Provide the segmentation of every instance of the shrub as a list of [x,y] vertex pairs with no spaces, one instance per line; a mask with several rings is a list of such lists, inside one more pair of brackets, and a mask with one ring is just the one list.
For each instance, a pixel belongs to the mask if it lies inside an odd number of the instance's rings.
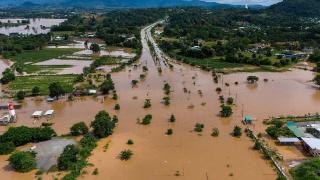
[[109,115],[106,111],[101,111],[95,116],[95,120],[93,122],[92,120],[91,126],[93,129],[93,133],[96,137],[101,138],[107,137],[113,133],[113,129],[115,125],[111,120],[110,116]]
[[28,172],[36,168],[36,165],[35,154],[30,152],[17,152],[13,154],[9,157],[10,166],[11,164],[12,168],[19,172]]
[[137,85],[139,81],[137,80],[132,80],[131,82],[132,86],[136,86]]
[[9,154],[15,150],[15,146],[14,143],[10,142],[6,142],[4,143],[0,143],[0,155],[4,155]]
[[120,160],[129,160],[133,154],[134,153],[130,150],[123,150],[125,151],[121,151],[119,155]]
[[89,129],[87,125],[83,122],[81,122],[74,124],[70,129],[70,131],[71,135],[75,136],[87,134],[89,131]]
[[58,166],[59,170],[67,170],[71,168],[73,164],[77,162],[77,156],[79,152],[79,148],[74,145],[67,145],[64,149],[61,155],[59,156],[58,161]]

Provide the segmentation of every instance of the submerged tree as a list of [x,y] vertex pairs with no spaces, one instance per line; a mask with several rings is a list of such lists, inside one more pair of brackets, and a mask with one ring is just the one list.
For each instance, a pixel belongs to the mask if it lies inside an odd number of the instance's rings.
[[89,131],[89,129],[87,125],[83,122],[79,122],[75,124],[70,128],[70,131],[71,135],[75,136],[87,134]]
[[145,116],[142,120],[141,124],[146,125],[150,124],[152,119],[152,115],[150,114],[149,114],[145,115]]
[[143,108],[150,108],[151,106],[151,100],[149,99],[145,99],[145,100]]
[[317,85],[320,86],[320,75],[318,75],[320,74],[316,75],[314,79],[313,78],[313,82]]
[[120,160],[129,160],[133,154],[134,153],[130,150],[124,150],[120,152],[119,156]]
[[235,126],[233,132],[233,136],[238,137],[240,137],[242,134],[242,130],[239,126]]
[[173,129],[169,128],[171,129],[167,129],[166,135],[172,135],[173,133]]
[[114,109],[115,110],[120,110],[120,105],[119,104],[115,104]]
[[131,81],[132,87],[133,87],[137,85],[139,81],[137,80],[133,80]]
[[93,52],[94,53],[99,53],[100,51],[100,46],[97,44],[96,43],[92,43],[90,47],[90,51],[91,49]]
[[40,88],[38,86],[34,86],[32,89],[32,96],[36,96],[40,95]]
[[176,120],[175,116],[172,114],[169,119],[169,122],[175,122]]
[[166,106],[170,105],[170,97],[167,96],[163,98],[163,102],[165,106],[166,104]]
[[232,105],[234,101],[235,100],[231,97],[228,97],[226,102],[227,102],[228,105]]
[[18,91],[16,95],[16,98],[19,100],[24,100],[24,99],[26,95],[27,94],[23,91]]
[[35,153],[29,152],[17,152],[13,154],[9,157],[10,166],[11,164],[12,168],[19,172],[28,172],[36,168],[36,166]]
[[50,84],[49,87],[49,95],[50,97],[58,99],[59,97],[65,93],[65,91],[60,82],[54,82]]
[[248,82],[251,83],[255,83],[260,79],[256,76],[248,76],[247,79]]
[[171,90],[171,86],[167,83],[165,83],[163,89],[165,92],[165,94],[168,94],[166,95],[170,94]]
[[93,133],[96,137],[101,138],[107,137],[113,133],[113,129],[115,126],[114,121],[113,123],[109,115],[106,111],[101,111],[95,116],[95,120],[91,122],[91,126],[93,129]]
[[1,79],[1,83],[3,84],[7,84],[12,81],[15,80],[15,75],[13,71],[11,69],[7,68],[2,74],[3,76]]
[[103,94],[108,94],[110,90],[114,90],[115,89],[113,81],[111,78],[107,78],[100,86],[100,89]]
[[219,136],[219,129],[217,128],[213,128],[212,131],[211,136],[215,137]]
[[70,169],[75,162],[77,162],[78,152],[79,154],[79,148],[77,146],[72,144],[73,145],[67,145],[64,149],[61,155],[59,156],[58,161],[58,166],[59,170],[66,170]]
[[204,124],[198,123],[196,123],[194,129],[194,131],[198,132],[202,132],[204,127]]
[[233,113],[232,108],[229,106],[227,106],[223,104],[222,106],[221,104],[221,109],[220,113],[221,117],[230,117]]
[[142,66],[143,72],[147,72],[148,71],[148,67],[147,66],[143,66],[143,68]]

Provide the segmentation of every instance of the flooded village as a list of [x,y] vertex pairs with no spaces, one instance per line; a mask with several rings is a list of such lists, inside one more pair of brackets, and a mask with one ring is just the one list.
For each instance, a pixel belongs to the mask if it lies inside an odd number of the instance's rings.
[[[0,116],[0,142],[5,144],[7,139],[15,139],[10,135],[4,136],[10,129],[23,126],[31,128],[52,128],[54,132],[48,140],[34,140],[14,146],[14,152],[0,154],[0,174],[3,179],[66,179],[70,178],[85,179],[115,179],[119,180],[162,179],[239,179],[294,179],[290,171],[304,162],[320,155],[320,89],[313,81],[316,74],[314,70],[315,64],[307,61],[308,54],[299,59],[297,63],[284,70],[276,72],[256,70],[250,65],[223,68],[218,70],[204,68],[200,65],[176,59],[164,51],[160,43],[163,23],[167,20],[161,20],[150,23],[139,30],[141,45],[140,51],[134,48],[109,46],[101,39],[91,34],[73,36],[65,44],[53,43],[41,48],[40,52],[22,57],[10,55],[1,56],[0,70],[3,75],[8,67],[15,68],[15,81],[1,85]],[[58,33],[50,32],[50,28],[61,25],[66,19],[37,19],[26,25],[0,28],[0,34],[23,33],[30,34],[29,25],[35,34],[49,33],[52,42],[60,41],[63,36]],[[36,168],[26,172],[18,172],[12,164],[12,153],[19,152],[35,152]],[[73,165],[65,170],[60,167],[62,156],[71,146],[80,148],[69,152],[79,151],[78,161],[86,165]],[[95,122],[102,113],[106,112],[112,126],[106,136],[97,137]],[[50,96],[54,90],[50,89],[52,82],[62,82],[61,87],[71,90],[57,95]],[[85,153],[85,144],[91,144],[82,139],[93,137],[96,143]],[[73,126],[81,122],[83,127],[74,134]],[[56,53],[52,57],[41,52]],[[23,73],[18,72],[17,67],[23,67]],[[21,99],[18,95],[20,91],[25,93]],[[104,90],[103,85],[107,80],[109,83]],[[41,28],[36,31],[32,26]],[[39,89],[36,94],[35,87]]]

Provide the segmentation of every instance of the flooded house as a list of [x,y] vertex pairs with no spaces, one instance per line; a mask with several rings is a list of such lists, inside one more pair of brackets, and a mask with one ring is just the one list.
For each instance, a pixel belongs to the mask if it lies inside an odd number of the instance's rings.
[[303,144],[305,148],[312,156],[316,157],[320,157],[320,139],[318,138],[301,138],[303,142]]

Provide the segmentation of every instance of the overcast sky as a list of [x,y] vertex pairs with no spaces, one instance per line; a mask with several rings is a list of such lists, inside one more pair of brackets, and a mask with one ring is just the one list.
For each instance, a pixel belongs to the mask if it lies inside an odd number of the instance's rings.
[[256,4],[267,5],[271,5],[275,3],[277,3],[283,0],[205,0],[208,1],[221,3],[236,4]]

